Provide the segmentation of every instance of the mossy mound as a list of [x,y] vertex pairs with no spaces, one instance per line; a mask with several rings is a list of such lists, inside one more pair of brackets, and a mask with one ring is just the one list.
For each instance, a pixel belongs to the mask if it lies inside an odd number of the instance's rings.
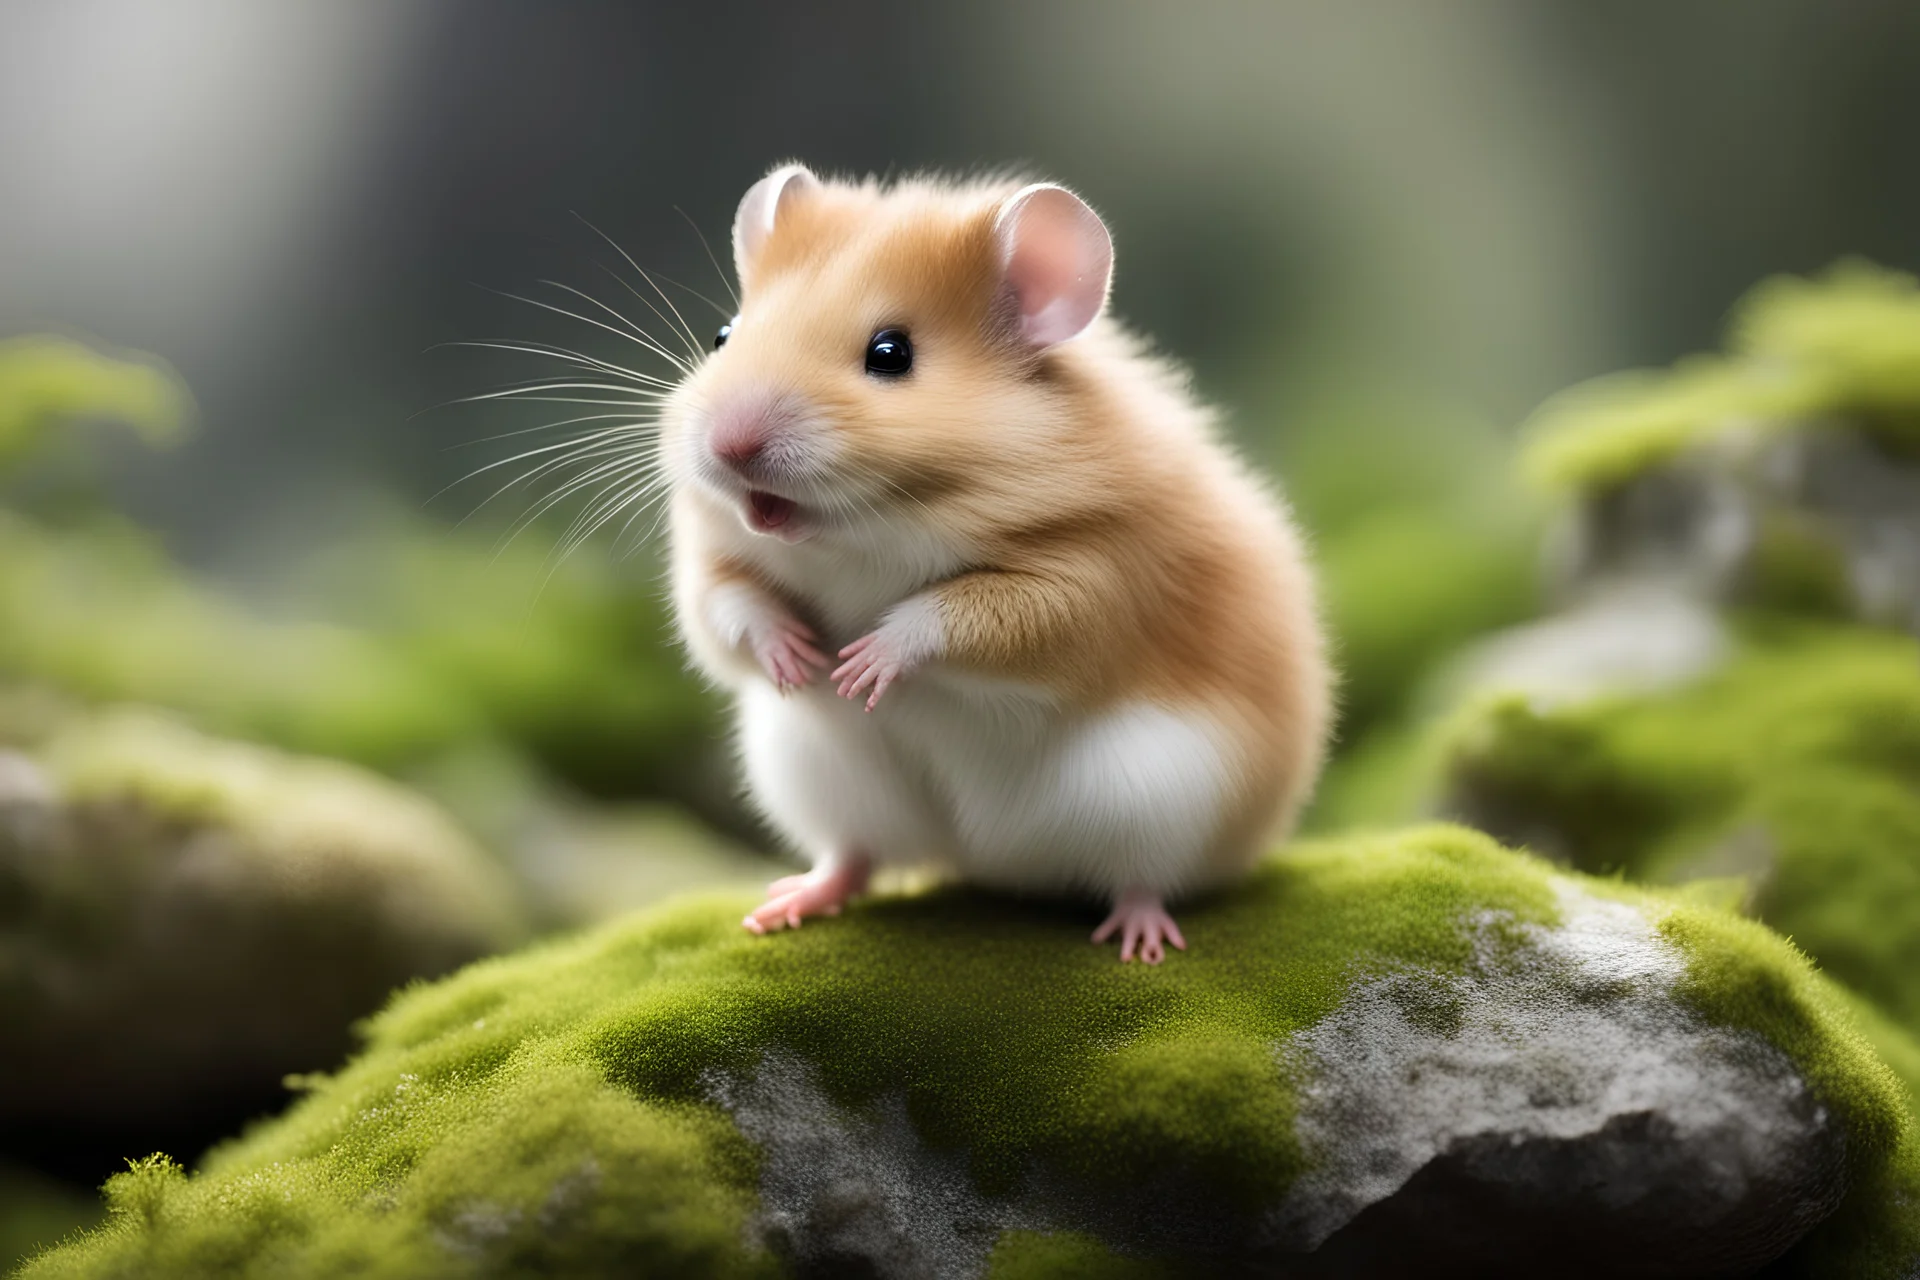
[[1902,635],[1772,621],[1748,624],[1741,654],[1722,669],[1685,688],[1652,696],[1603,698],[1575,705],[1544,708],[1519,697],[1496,698],[1465,711],[1447,731],[1445,808],[1503,837],[1562,857],[1580,869],[1663,883],[1723,875],[1748,878],[1751,911],[1802,946],[1830,972],[1877,1003],[1908,1029],[1920,1034],[1920,643]]
[[350,1023],[375,1009],[395,986],[513,945],[526,936],[520,908],[507,877],[430,802],[353,766],[216,740],[152,714],[125,712],[71,721],[34,756],[0,752],[0,1017],[7,1045],[0,1057],[0,1125],[13,1149],[32,1148],[56,1164],[94,1138],[112,1149],[169,1135],[215,1136],[276,1102],[282,1074],[332,1062],[348,1047]]
[[[1624,999],[1673,1007],[1668,1031],[1778,1059],[1818,1107],[1792,1103],[1857,1189],[1840,1212],[1870,1218],[1896,1193],[1882,1186],[1907,1122],[1899,1085],[1852,1030],[1835,994],[1784,941],[1731,917],[1565,876],[1462,829],[1436,828],[1293,847],[1263,865],[1247,885],[1184,914],[1191,951],[1156,969],[1123,965],[1085,940],[1095,913],[951,890],[873,901],[795,933],[755,939],[738,929],[743,897],[699,898],[468,970],[402,996],[371,1022],[367,1050],[278,1119],[211,1155],[192,1177],[157,1159],[109,1183],[110,1223],[29,1266],[29,1277],[202,1276],[766,1275],[831,1270],[806,1233],[849,1229],[859,1206],[813,1204],[803,1220],[784,1199],[798,1183],[831,1184],[819,1162],[847,1161],[909,1196],[908,1222],[937,1236],[936,1265],[910,1271],[915,1255],[854,1250],[878,1274],[1140,1275],[1214,1267],[1338,1160],[1310,1139],[1325,1083],[1308,1087],[1300,1062],[1338,1043],[1316,1033],[1380,1015],[1443,1052],[1474,1025],[1473,993],[1510,977],[1584,1017]],[[1530,949],[1546,937],[1599,962],[1584,986],[1562,987]],[[1609,950],[1567,916],[1570,902],[1647,935],[1640,952]],[[1201,1207],[1216,1233],[1196,1237],[1160,1230],[1169,1199]],[[1678,985],[1661,995],[1618,960],[1671,954]],[[1866,1255],[1844,1240],[1827,1267],[1853,1267]]]
[[1524,463],[1533,478],[1553,488],[1578,491],[1609,488],[1729,435],[1849,426],[1868,434],[1897,454],[1920,457],[1920,284],[1912,276],[1846,260],[1816,280],[1782,277],[1761,283],[1733,309],[1726,356],[1695,356],[1666,371],[1614,374],[1577,386],[1546,402],[1530,423],[1531,444]]
[[475,740],[492,738],[526,752],[554,773],[594,792],[619,795],[697,792],[712,772],[718,720],[714,700],[685,677],[649,580],[583,556],[554,567],[530,537],[501,554],[487,541],[399,527],[310,567],[315,597],[336,601],[329,623],[272,617],[180,571],[145,532],[109,517],[58,529],[0,510],[0,670],[93,703],[136,702],[176,708],[207,729],[400,772]]
[[0,463],[45,447],[48,434],[65,422],[77,419],[105,419],[126,424],[151,445],[174,444],[184,431],[190,399],[173,374],[151,358],[115,359],[71,340],[54,336],[28,336],[0,341]]

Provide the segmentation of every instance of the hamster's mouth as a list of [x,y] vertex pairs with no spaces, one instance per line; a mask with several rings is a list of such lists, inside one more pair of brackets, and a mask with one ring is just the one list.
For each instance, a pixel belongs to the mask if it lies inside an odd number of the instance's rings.
[[787,525],[797,510],[797,502],[763,490],[749,490],[747,494],[747,512],[749,525],[758,532],[771,533]]

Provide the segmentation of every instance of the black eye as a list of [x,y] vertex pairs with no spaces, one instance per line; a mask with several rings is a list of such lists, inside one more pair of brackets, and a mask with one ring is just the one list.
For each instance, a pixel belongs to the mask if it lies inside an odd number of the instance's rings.
[[870,341],[865,358],[865,367],[868,372],[889,377],[895,377],[906,374],[912,367],[912,348],[906,332],[898,329],[887,329],[876,333]]
[[732,320],[720,327],[715,336],[713,346],[715,350],[722,348],[728,340],[734,327],[738,322],[740,318],[737,314]]

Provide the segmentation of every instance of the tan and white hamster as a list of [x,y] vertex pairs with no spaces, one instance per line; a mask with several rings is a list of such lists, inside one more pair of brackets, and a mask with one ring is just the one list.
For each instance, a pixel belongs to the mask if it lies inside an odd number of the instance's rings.
[[1328,739],[1333,683],[1301,541],[1278,501],[1224,448],[1181,374],[1104,316],[1113,255],[1107,227],[1081,199],[1058,185],[908,179],[893,183],[828,181],[786,164],[752,186],[738,207],[733,234],[741,312],[668,399],[659,448],[673,482],[670,527],[676,617],[695,663],[736,695],[740,747],[751,797],[813,869],[775,882],[744,924],[759,933],[839,910],[879,864],[941,862],[971,882],[1019,892],[1098,894],[1113,909],[1092,940],[1120,937],[1122,960],[1161,961],[1165,945],[1186,946],[1166,902],[1239,876],[1311,792]]

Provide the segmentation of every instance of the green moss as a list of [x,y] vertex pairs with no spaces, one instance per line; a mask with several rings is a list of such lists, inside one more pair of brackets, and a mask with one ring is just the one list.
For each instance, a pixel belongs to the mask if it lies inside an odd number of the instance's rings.
[[138,701],[184,710],[205,727],[390,768],[450,740],[478,732],[481,720],[447,685],[409,666],[365,634],[337,626],[265,621],[229,598],[179,574],[144,532],[107,520],[58,533],[0,511],[0,669],[92,702]]
[[1530,837],[1590,871],[1622,870],[1637,879],[1668,880],[1745,871],[1754,877],[1754,906],[1763,920],[1794,939],[1834,975],[1878,1001],[1906,1026],[1920,1030],[1920,642],[1890,634],[1772,623],[1748,627],[1742,657],[1694,686],[1676,692],[1544,710],[1510,697],[1473,708],[1452,728],[1446,766],[1453,803],[1497,831]]
[[1791,943],[1757,923],[1710,910],[1681,906],[1661,920],[1660,931],[1687,953],[1690,965],[1677,993],[1714,1024],[1753,1031],[1788,1054],[1820,1097],[1843,1117],[1848,1136],[1847,1159],[1855,1185],[1838,1212],[1791,1252],[1779,1270],[1788,1274],[1844,1280],[1903,1280],[1920,1255],[1920,1139],[1916,1135],[1907,1085],[1883,1062],[1857,1025],[1847,998],[1819,978]]
[[1735,309],[1728,333],[1731,348],[1754,363],[1792,367],[1818,391],[1817,401],[1824,412],[1854,417],[1890,446],[1908,453],[1920,451],[1920,281],[1910,274],[1882,269],[1860,259],[1847,259],[1814,280],[1783,276],[1760,283]]
[[502,545],[490,536],[394,519],[363,540],[334,548],[306,567],[311,606],[357,624],[407,667],[462,697],[479,721],[570,782],[600,795],[661,794],[684,798],[697,785],[696,772],[712,764],[707,746],[721,739],[719,705],[699,681],[687,676],[672,630],[658,566],[641,559],[620,563],[593,549],[556,561],[547,538],[535,530]]
[[611,564],[582,555],[553,573],[531,543],[498,557],[484,541],[411,530],[342,552],[327,573],[356,580],[360,598],[335,598],[329,613],[360,625],[269,617],[178,570],[144,532],[107,518],[57,531],[0,510],[0,670],[91,702],[135,701],[178,709],[206,728],[398,772],[479,737],[515,744],[566,779],[603,793],[685,792],[710,759],[718,718],[714,700],[682,671],[655,584],[643,575],[621,580]]
[[1859,1033],[1847,1011],[1788,941],[1756,922],[1698,907],[1682,906],[1671,910],[1660,922],[1659,930],[1688,956],[1688,972],[1676,994],[1714,1024],[1753,1032],[1791,1057],[1815,1092],[1841,1115],[1849,1137],[1847,1157],[1856,1174],[1885,1163],[1911,1126],[1905,1087]]
[[1839,619],[1855,617],[1858,611],[1855,592],[1842,550],[1830,529],[1806,514],[1787,507],[1772,507],[1763,511],[1751,555],[1738,586],[1739,597],[1754,608],[1798,616]]
[[53,1180],[20,1168],[0,1165],[0,1271],[10,1271],[20,1262],[101,1221],[102,1213],[98,1196],[90,1190]]
[[1704,444],[1743,431],[1780,431],[1848,423],[1901,452],[1920,453],[1920,286],[1912,277],[1849,260],[1814,280],[1781,277],[1758,285],[1734,310],[1727,357],[1694,356],[1665,371],[1642,371],[1613,375],[1580,385],[1546,402],[1529,423],[1525,470],[1533,480],[1553,489],[1606,489]]
[[1009,1231],[998,1240],[990,1259],[987,1280],[1063,1280],[1070,1277],[1100,1277],[1104,1280],[1177,1280],[1196,1273],[1167,1261],[1119,1256],[1095,1238],[1075,1233],[1050,1233]]
[[1522,526],[1462,518],[1461,513],[1417,508],[1385,509],[1359,519],[1321,544],[1319,562],[1327,622],[1338,643],[1336,658],[1342,673],[1342,733],[1362,732],[1400,710],[1435,660],[1475,635],[1530,617],[1538,605],[1531,540]]
[[[1461,919],[1490,910],[1545,924],[1555,917],[1553,881],[1546,867],[1460,828],[1434,827],[1293,847],[1264,864],[1244,887],[1185,913],[1191,951],[1156,969],[1120,965],[1085,939],[1095,914],[952,889],[863,903],[840,918],[765,940],[739,930],[743,896],[699,898],[469,970],[404,995],[370,1023],[367,1052],[312,1090],[289,1114],[215,1153],[191,1179],[150,1174],[115,1200],[145,1206],[33,1266],[28,1276],[430,1274],[756,1274],[778,1265],[748,1244],[756,1159],[706,1097],[711,1072],[748,1072],[774,1048],[810,1063],[831,1095],[853,1107],[898,1093],[926,1143],[965,1151],[983,1192],[1006,1191],[1038,1160],[1099,1188],[1164,1170],[1244,1205],[1279,1195],[1304,1165],[1292,1138],[1293,1097],[1270,1046],[1335,1009],[1356,974],[1407,966],[1462,973],[1475,946]],[[1692,950],[1707,1014],[1752,1026],[1751,991],[1785,991],[1787,1050],[1807,1065],[1869,1155],[1887,1146],[1886,1075],[1826,1011],[1830,997],[1795,955],[1693,910],[1671,926]],[[1070,1275],[1121,1266],[1085,1237],[1015,1234],[995,1249],[996,1275]]]
[[126,425],[152,445],[170,444],[181,436],[188,410],[187,395],[170,372],[149,359],[124,360],[107,357],[71,340],[45,335],[0,341],[0,462],[8,462],[43,445],[49,432],[65,421],[82,418],[109,419]]
[[215,827],[237,838],[230,846],[265,874],[307,895],[322,895],[331,879],[350,897],[365,883],[383,882],[383,900],[368,903],[431,933],[446,928],[503,942],[517,938],[521,925],[513,891],[503,873],[436,806],[406,789],[340,761],[290,755],[254,745],[215,740],[169,717],[125,710],[72,721],[44,745],[42,760],[69,805],[135,805],[161,826]]

